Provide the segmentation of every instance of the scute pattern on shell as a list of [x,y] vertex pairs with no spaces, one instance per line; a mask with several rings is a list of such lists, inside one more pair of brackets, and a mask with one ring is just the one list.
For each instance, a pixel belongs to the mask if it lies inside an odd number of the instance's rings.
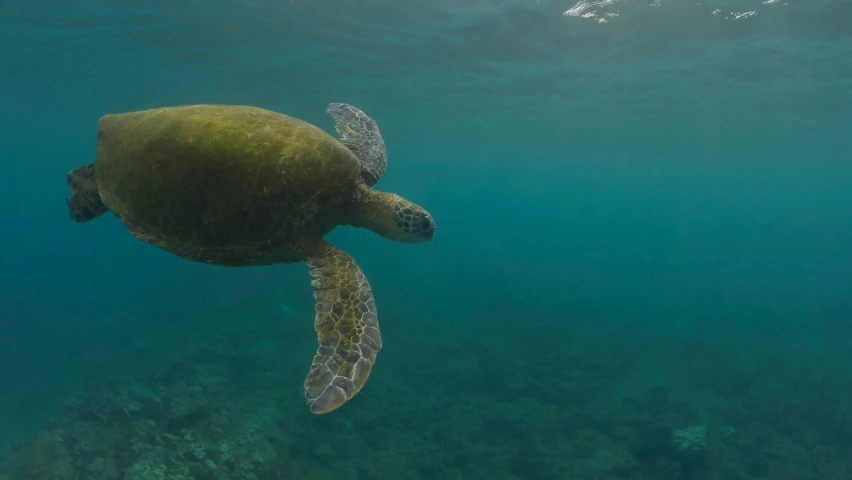
[[121,219],[138,238],[190,260],[229,266],[287,263],[303,260],[319,239],[346,218],[358,187],[361,166],[357,157],[335,138],[317,127],[295,118],[261,108],[229,105],[193,105],[162,108],[104,116],[99,123],[97,169],[100,194],[106,206]]

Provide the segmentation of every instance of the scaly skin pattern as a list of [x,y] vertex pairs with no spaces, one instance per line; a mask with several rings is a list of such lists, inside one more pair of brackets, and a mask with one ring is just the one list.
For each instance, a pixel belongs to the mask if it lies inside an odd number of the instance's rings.
[[190,260],[229,266],[287,263],[304,260],[320,238],[334,228],[350,206],[360,182],[360,164],[357,157],[336,139],[311,124],[276,112],[248,106],[194,105],[162,108],[101,117],[99,124],[96,165],[100,195],[104,203],[140,239]]
[[67,175],[67,182],[73,194],[67,198],[66,202],[69,208],[69,213],[73,220],[79,223],[85,223],[109,211],[102,201],[98,191],[97,176],[94,165],[87,165],[76,168]]
[[387,159],[386,148],[376,122],[356,107],[341,103],[331,103],[326,110],[334,119],[341,142],[353,151],[361,161],[362,167],[361,175],[367,186],[374,186],[383,175],[387,165]]
[[341,250],[326,243],[322,242],[313,256],[308,259],[316,303],[315,329],[318,335],[319,346],[304,384],[306,398],[312,412],[319,414],[326,413],[339,407],[361,390],[368,378],[378,352],[382,346],[376,307],[370,285],[353,258]]
[[377,191],[367,186],[362,182],[359,186],[352,208],[347,211],[347,215],[342,222],[346,224],[361,228],[366,228],[391,240],[404,243],[414,243],[431,240],[436,226],[433,218],[424,208],[396,194]]
[[[305,383],[305,395],[312,412],[319,414],[326,413],[338,408],[361,390],[369,375],[382,344],[376,307],[369,283],[353,257],[321,240],[307,260],[313,280],[312,285],[315,289],[316,308],[315,327],[318,336],[319,346]],[[392,240],[411,243],[432,240],[436,224],[426,210],[395,194],[376,191],[370,188],[361,180],[353,203],[344,222],[358,227],[367,228]]]

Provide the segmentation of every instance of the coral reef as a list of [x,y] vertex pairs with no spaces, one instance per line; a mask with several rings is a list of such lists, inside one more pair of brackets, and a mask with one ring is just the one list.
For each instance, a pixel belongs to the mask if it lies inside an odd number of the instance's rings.
[[[728,480],[845,480],[852,478],[852,404],[827,382],[791,368],[778,368],[777,356],[726,365],[730,373],[723,381],[711,366],[721,360],[695,354],[696,344],[674,348],[671,339],[656,339],[651,332],[633,331],[630,340],[617,340],[622,325],[608,327],[604,320],[565,328],[564,340],[536,341],[537,333],[528,329],[482,337],[483,328],[449,338],[427,340],[399,333],[388,345],[366,389],[342,409],[324,417],[309,414],[299,390],[305,360],[312,352],[311,338],[293,342],[294,335],[276,322],[248,325],[237,323],[202,336],[196,332],[178,342],[137,352],[72,397],[38,436],[7,449],[0,457],[0,480],[126,480],[417,479]],[[400,347],[420,340],[421,349]]]

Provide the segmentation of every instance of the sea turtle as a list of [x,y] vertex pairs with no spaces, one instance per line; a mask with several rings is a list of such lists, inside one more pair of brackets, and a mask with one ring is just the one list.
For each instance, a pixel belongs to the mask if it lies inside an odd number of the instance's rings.
[[336,124],[339,140],[306,121],[262,108],[238,105],[195,105],[166,107],[104,116],[98,122],[98,148],[94,163],[73,169],[66,177],[72,193],[66,200],[71,217],[81,224],[109,211],[116,215],[137,238],[189,260],[224,266],[269,265],[305,261],[310,269],[316,304],[315,325],[319,346],[304,384],[306,398],[312,412],[320,414],[334,410],[357,394],[365,383],[382,344],[375,303],[369,283],[353,257],[322,239],[339,224],[367,228],[390,240],[409,243],[433,240],[435,221],[425,209],[397,195],[372,189],[383,175],[387,162],[385,146],[375,121],[350,104],[332,103],[326,108]]

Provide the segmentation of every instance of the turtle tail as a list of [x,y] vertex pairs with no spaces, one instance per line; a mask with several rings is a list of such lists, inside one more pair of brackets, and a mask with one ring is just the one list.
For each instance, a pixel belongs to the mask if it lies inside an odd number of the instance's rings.
[[71,218],[79,223],[85,223],[107,212],[107,208],[104,204],[98,191],[97,176],[94,163],[76,168],[67,175],[67,182],[71,190],[71,194],[66,200]]

